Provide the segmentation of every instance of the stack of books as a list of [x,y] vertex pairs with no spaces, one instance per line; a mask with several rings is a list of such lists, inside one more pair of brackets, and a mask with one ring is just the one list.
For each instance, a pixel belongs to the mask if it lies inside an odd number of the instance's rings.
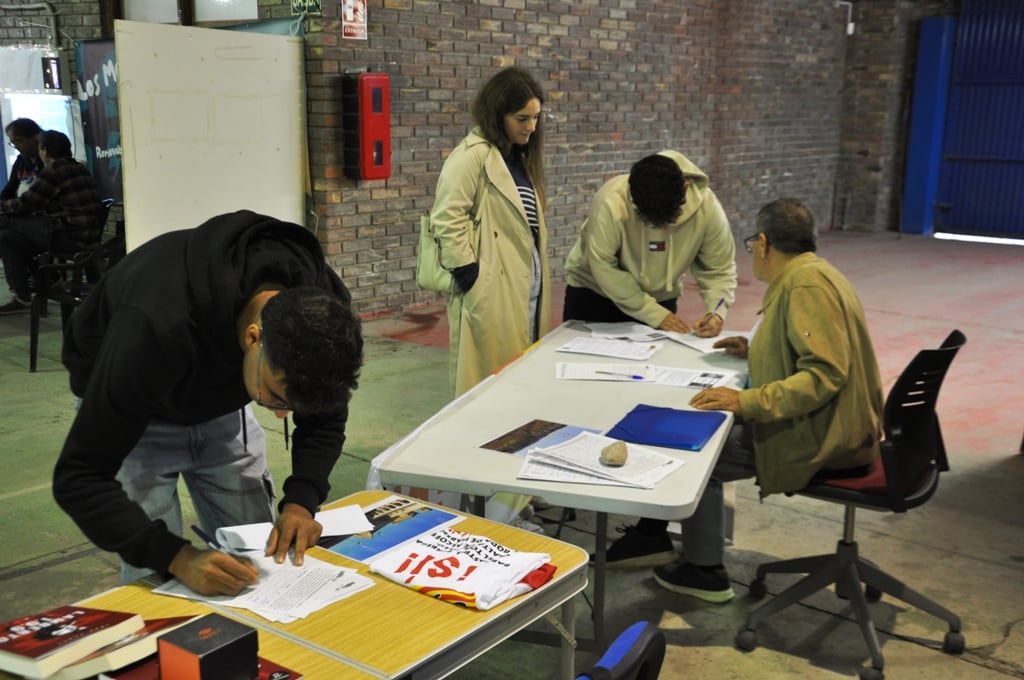
[[[69,605],[54,608],[0,624],[0,670],[32,679],[67,680],[82,680],[95,677],[123,680],[160,680],[157,654],[159,637],[194,620],[193,616],[174,617],[145,620],[136,613]],[[302,675],[260,657],[258,680],[299,680]]]

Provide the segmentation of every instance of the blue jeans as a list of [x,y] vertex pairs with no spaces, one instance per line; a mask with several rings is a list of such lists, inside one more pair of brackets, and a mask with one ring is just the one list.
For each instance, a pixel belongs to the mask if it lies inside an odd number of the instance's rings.
[[684,555],[687,562],[706,566],[723,564],[725,545],[725,507],[722,483],[755,477],[756,472],[753,445],[752,426],[748,423],[738,422],[733,425],[701,499],[693,515],[681,521],[681,532],[683,537]]
[[[189,492],[201,528],[210,535],[223,526],[273,521],[274,484],[266,462],[265,435],[248,405],[243,410],[195,425],[186,426],[155,420],[150,422],[139,441],[123,462],[117,476],[129,498],[138,503],[152,520],[163,520],[171,532],[188,539],[183,531],[181,506],[178,491],[178,477],[182,477]],[[121,583],[128,583],[149,574],[150,570],[132,566],[121,560]]]

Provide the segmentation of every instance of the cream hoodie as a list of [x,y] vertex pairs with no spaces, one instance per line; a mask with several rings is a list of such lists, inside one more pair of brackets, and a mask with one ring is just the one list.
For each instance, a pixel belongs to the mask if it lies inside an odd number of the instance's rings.
[[626,314],[655,328],[665,319],[667,311],[657,303],[680,296],[684,274],[689,270],[696,281],[707,311],[714,311],[720,299],[725,301],[717,312],[724,318],[733,300],[737,279],[735,263],[735,243],[728,220],[716,196],[708,186],[708,177],[680,152],[668,150],[659,153],[676,161],[689,183],[685,204],[678,221],[664,228],[656,228],[640,219],[629,194],[628,173],[607,181],[598,191],[579,237],[567,258],[567,283],[571,286],[588,288],[610,299]]

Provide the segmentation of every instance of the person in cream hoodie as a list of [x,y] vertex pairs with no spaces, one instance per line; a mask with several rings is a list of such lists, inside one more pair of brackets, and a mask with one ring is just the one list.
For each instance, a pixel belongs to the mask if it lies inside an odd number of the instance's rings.
[[[736,289],[735,243],[726,214],[710,187],[707,175],[680,152],[667,150],[636,161],[629,173],[612,178],[598,190],[580,234],[567,259],[567,281],[563,320],[574,319],[597,322],[638,321],[658,329],[711,337],[719,335]],[[699,319],[689,324],[675,314],[686,271],[693,276],[707,312]]]

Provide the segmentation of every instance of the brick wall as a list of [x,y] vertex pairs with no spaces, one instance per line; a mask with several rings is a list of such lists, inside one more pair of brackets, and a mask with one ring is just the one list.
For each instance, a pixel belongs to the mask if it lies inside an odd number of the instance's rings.
[[858,29],[847,43],[847,66],[841,95],[840,122],[842,131],[835,206],[835,228],[865,231],[899,229],[908,127],[920,18],[942,14],[953,15],[959,13],[959,2],[947,0],[861,0],[853,4],[853,18]]
[[[759,205],[781,195],[801,196],[815,212],[821,224],[867,229],[894,228],[891,213],[898,187],[906,65],[916,3],[896,0],[859,0],[853,5],[858,32],[846,37],[846,7],[825,0],[435,0],[368,0],[368,41],[342,40],[338,2],[322,2],[324,16],[309,19],[307,37],[308,132],[313,189],[311,227],[317,229],[331,264],[350,286],[362,314],[374,314],[423,305],[435,296],[417,290],[413,278],[418,217],[430,208],[436,177],[447,154],[470,127],[468,107],[477,87],[498,69],[515,64],[531,70],[546,90],[549,254],[555,278],[564,278],[564,261],[597,186],[644,155],[669,147],[681,150],[708,173],[738,235],[745,235]],[[340,80],[351,68],[384,71],[392,77],[392,178],[355,183],[342,174]],[[100,2],[57,2],[62,46],[70,47],[69,38],[100,37]],[[19,19],[33,13],[0,11],[0,45],[46,38],[46,30],[19,26]],[[259,0],[261,18],[290,16],[288,0]]]

